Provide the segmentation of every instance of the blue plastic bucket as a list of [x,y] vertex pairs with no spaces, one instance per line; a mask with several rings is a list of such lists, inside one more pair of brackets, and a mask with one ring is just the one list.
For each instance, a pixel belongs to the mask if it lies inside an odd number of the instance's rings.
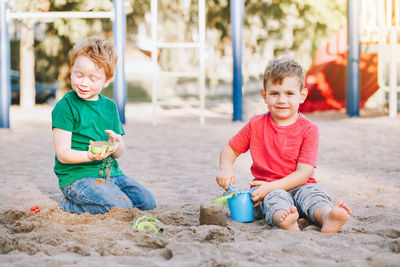
[[251,191],[237,191],[237,193],[232,197],[227,200],[231,215],[232,220],[238,221],[241,222],[252,222],[253,220],[253,202],[251,199],[251,194],[250,196]]

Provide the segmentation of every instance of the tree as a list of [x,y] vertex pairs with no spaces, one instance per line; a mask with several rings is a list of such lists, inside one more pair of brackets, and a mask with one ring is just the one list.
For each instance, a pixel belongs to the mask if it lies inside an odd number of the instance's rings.
[[[20,65],[20,105],[23,107],[30,107],[34,106],[35,102],[35,83],[34,62],[35,60],[33,48],[34,40],[34,34],[33,29],[34,25],[34,21],[30,19],[21,19],[21,30],[20,34],[21,38],[19,51],[21,60]],[[10,2],[11,9],[14,11],[26,12],[27,11],[37,11],[39,6],[37,1],[31,1],[15,0]]]
[[[310,64],[313,56],[317,49],[335,32],[346,24],[346,0],[245,0],[245,10],[243,35],[244,49],[244,76],[255,75],[260,75],[266,62],[273,57],[288,53],[292,54],[306,67]],[[59,83],[64,92],[70,89],[69,82],[69,53],[74,43],[81,38],[91,35],[102,35],[112,38],[112,22],[108,19],[57,19],[53,22],[45,24],[45,34],[43,38],[36,37],[34,45],[36,57],[35,62],[35,74],[38,81],[52,81],[58,77]],[[159,23],[163,26],[159,36],[166,41],[192,41],[197,32],[197,0],[159,0]],[[222,67],[221,61],[223,57],[227,58],[231,57],[230,46],[230,0],[206,0],[207,51],[218,69]],[[38,10],[37,4],[45,1],[49,2],[49,11],[107,11],[112,10],[112,0],[37,0],[33,1],[15,0],[10,0],[12,9],[21,11]],[[145,26],[149,33],[151,28],[148,18],[150,14],[150,0],[125,0],[127,19],[127,42],[135,45],[138,28]],[[248,64],[257,62],[261,66],[253,74],[249,74]],[[33,65],[25,62],[26,56],[22,54],[20,66],[24,68]],[[178,58],[163,51],[163,58]],[[181,57],[182,61],[193,58],[193,55]],[[22,51],[27,51],[32,55],[26,46]],[[22,40],[29,35],[23,33]]]

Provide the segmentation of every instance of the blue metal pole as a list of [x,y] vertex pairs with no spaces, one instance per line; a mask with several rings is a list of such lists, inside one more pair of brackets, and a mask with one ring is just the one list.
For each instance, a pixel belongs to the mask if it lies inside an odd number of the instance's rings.
[[359,116],[360,100],[360,71],[359,67],[360,57],[359,29],[359,0],[348,0],[348,47],[346,79],[346,112],[350,117],[355,116]]
[[244,10],[244,0],[232,0],[231,3],[230,10],[232,29],[232,35],[233,57],[233,117],[233,121],[242,121],[242,57],[242,29]]
[[114,43],[117,49],[118,59],[116,69],[116,73],[114,81],[114,99],[117,104],[119,112],[121,122],[125,125],[125,115],[126,93],[126,85],[124,67],[125,50],[126,32],[126,17],[124,9],[124,0],[113,0],[114,7],[115,13],[113,24],[113,33]]
[[6,19],[6,11],[8,7],[8,4],[6,0],[0,0],[0,128],[10,128],[9,117],[9,112],[11,101],[11,85],[9,72],[10,66],[10,47],[8,33],[8,25]]

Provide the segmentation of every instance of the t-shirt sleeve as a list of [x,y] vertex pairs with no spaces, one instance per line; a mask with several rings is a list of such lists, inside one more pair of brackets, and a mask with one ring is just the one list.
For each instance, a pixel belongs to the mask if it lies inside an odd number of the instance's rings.
[[302,146],[301,145],[298,161],[296,162],[312,165],[315,169],[317,166],[318,155],[319,145],[319,131],[317,126],[313,124],[313,126],[307,129],[304,135]]
[[114,111],[113,113],[115,114],[114,117],[114,121],[113,123],[114,127],[113,131],[118,134],[123,135],[125,135],[125,132],[123,128],[122,123],[121,123],[119,114],[117,106],[115,102],[113,105]]
[[68,103],[65,99],[61,99],[56,105],[53,110],[52,113],[52,128],[57,128],[72,132],[74,128],[74,122],[70,105]]
[[229,140],[229,144],[233,150],[239,153],[244,153],[248,150],[250,145],[251,129],[250,122],[249,122],[233,137]]

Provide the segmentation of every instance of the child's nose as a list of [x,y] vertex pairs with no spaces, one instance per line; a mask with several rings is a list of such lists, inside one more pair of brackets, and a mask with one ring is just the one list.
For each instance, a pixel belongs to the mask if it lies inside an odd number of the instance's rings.
[[286,102],[287,98],[284,94],[280,94],[282,95],[279,95],[278,100],[278,102]]
[[80,85],[85,86],[89,85],[88,84],[88,78],[86,77],[82,77],[82,79],[80,81]]

